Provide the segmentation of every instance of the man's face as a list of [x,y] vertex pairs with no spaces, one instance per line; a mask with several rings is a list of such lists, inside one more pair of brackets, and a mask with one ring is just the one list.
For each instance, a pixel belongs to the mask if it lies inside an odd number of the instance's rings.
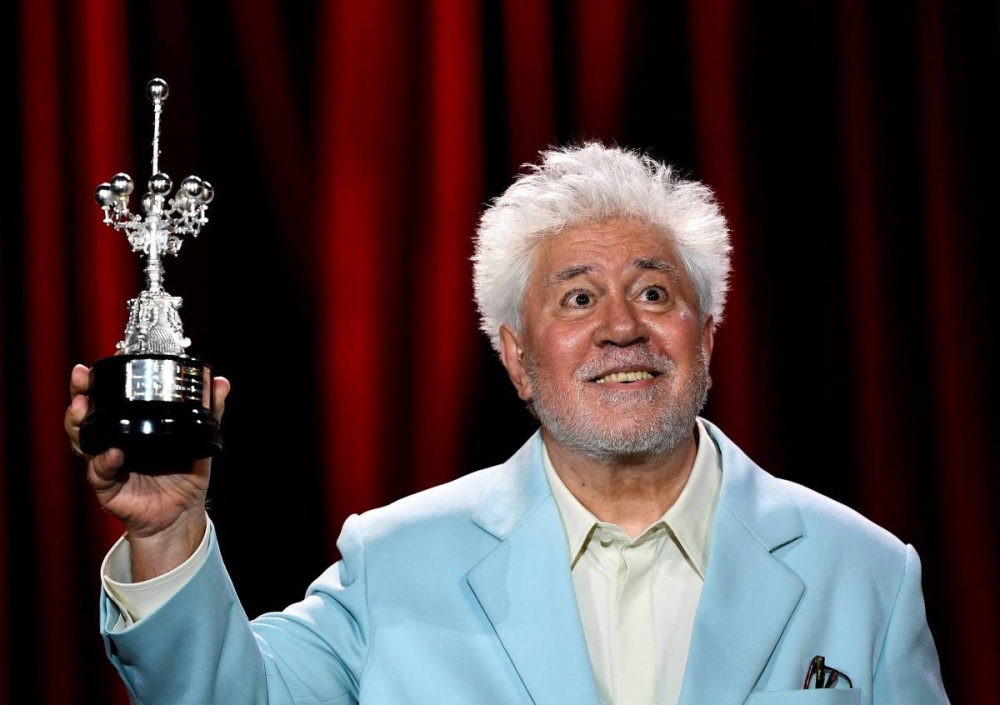
[[531,401],[542,425],[554,441],[602,462],[639,462],[670,453],[693,432],[694,418],[703,406],[709,385],[708,366],[713,343],[711,318],[701,325],[695,292],[667,236],[648,225],[630,220],[578,226],[546,239],[538,246],[524,301],[523,336],[501,326],[502,359],[522,399]]

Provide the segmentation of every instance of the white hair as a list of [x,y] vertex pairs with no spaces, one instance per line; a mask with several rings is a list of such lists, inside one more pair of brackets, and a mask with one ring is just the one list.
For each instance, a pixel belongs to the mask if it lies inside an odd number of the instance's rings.
[[680,178],[672,167],[636,151],[590,143],[542,151],[540,165],[524,164],[527,170],[485,210],[478,225],[474,257],[474,291],[481,318],[481,329],[488,335],[495,350],[500,351],[499,327],[505,323],[521,334],[523,300],[530,275],[535,247],[542,239],[578,225],[621,219],[637,220],[653,226],[671,238],[679,258],[695,288],[702,322],[711,314],[715,326],[722,320],[730,270],[730,243],[728,226],[711,189],[701,182]]

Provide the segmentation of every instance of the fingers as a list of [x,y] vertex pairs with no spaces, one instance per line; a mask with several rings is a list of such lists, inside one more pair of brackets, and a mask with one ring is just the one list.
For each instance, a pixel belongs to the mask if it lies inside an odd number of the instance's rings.
[[124,462],[124,454],[120,449],[111,448],[92,458],[87,470],[88,480],[96,490],[106,489],[115,483],[119,472]]
[[78,363],[72,369],[69,388],[70,396],[70,403],[66,410],[64,417],[64,428],[70,440],[71,446],[74,452],[79,455],[84,455],[79,444],[79,435],[80,427],[86,415],[88,407],[88,402],[85,395],[89,388],[89,382],[90,368]]
[[214,378],[214,399],[213,414],[220,423],[225,409],[225,402],[231,390],[231,385],[228,379],[220,376]]
[[88,408],[88,402],[86,396],[79,394],[72,398],[64,416],[64,428],[75,452],[82,455],[79,444],[79,439],[80,427],[86,415]]
[[72,370],[70,384],[70,397],[71,399],[77,395],[86,393],[89,389],[89,384],[90,368],[78,363]]

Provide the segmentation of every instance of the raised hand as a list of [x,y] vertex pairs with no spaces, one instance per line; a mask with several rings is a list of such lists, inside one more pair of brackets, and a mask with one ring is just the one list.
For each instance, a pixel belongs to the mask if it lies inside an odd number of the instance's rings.
[[[155,467],[131,468],[121,449],[113,448],[95,456],[86,455],[80,449],[79,441],[80,427],[86,415],[88,404],[86,395],[89,387],[89,367],[77,364],[72,370],[70,382],[70,403],[65,413],[64,423],[67,434],[75,451],[87,460],[87,479],[93,488],[100,504],[123,523],[132,549],[133,581],[144,580],[171,570],[188,558],[203,538],[206,525],[205,504],[211,471],[211,458],[196,460],[188,467]],[[231,384],[225,377],[215,377],[213,415],[220,423]]]

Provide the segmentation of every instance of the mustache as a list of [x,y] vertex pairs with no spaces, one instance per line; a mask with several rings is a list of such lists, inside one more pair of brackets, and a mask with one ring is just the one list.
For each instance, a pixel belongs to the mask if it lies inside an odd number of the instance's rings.
[[637,347],[631,348],[613,348],[600,356],[586,362],[577,369],[575,376],[578,381],[588,381],[604,375],[610,371],[625,368],[634,368],[648,370],[660,374],[673,374],[676,370],[676,366],[673,360],[667,356],[657,355],[644,348]]

